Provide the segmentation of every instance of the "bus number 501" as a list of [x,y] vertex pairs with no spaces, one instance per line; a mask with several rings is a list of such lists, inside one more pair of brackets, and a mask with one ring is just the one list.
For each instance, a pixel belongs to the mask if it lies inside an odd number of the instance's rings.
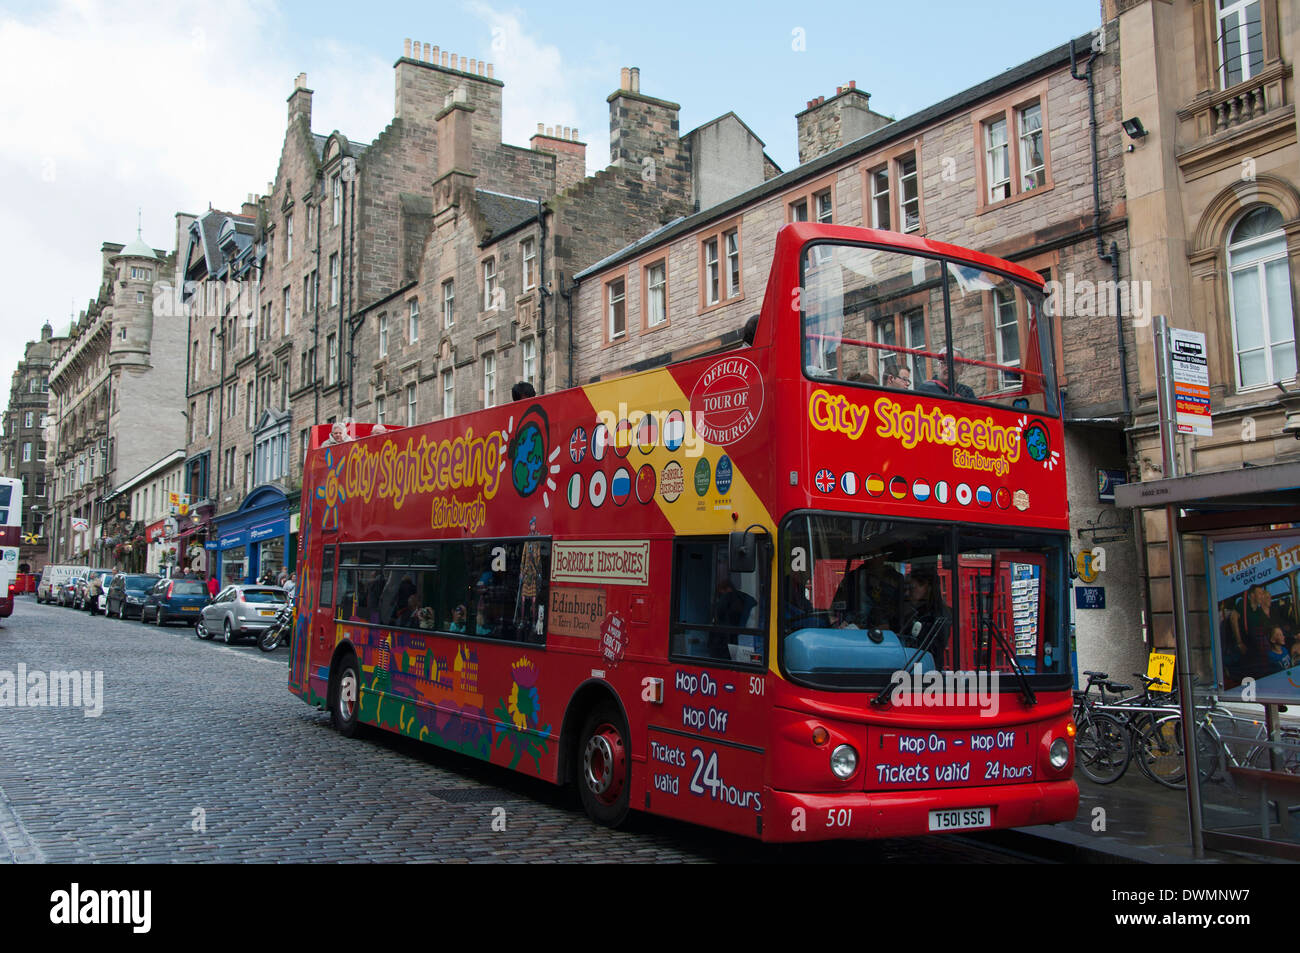
[[763,676],[750,676],[749,683],[750,695],[762,695],[764,692],[764,680]]
[[826,827],[830,828],[843,827],[850,827],[852,823],[852,809],[829,809],[827,816]]

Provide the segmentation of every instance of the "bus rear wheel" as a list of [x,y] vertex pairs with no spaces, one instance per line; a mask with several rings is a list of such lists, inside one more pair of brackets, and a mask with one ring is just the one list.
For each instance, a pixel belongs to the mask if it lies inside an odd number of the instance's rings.
[[627,729],[623,718],[613,705],[606,703],[595,707],[586,718],[578,742],[575,779],[585,811],[593,820],[604,826],[615,827],[622,823],[628,813],[630,796],[630,766],[627,749]]
[[349,655],[339,666],[332,682],[329,703],[332,724],[339,733],[346,737],[352,737],[357,734],[359,727],[359,691],[360,685],[359,672],[355,656]]

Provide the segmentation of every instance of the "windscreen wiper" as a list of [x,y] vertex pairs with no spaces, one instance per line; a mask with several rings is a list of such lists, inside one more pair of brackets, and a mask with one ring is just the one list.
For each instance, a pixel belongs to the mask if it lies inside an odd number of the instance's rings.
[[[903,672],[910,672],[914,663],[927,652],[944,628],[950,624],[950,620],[943,617],[936,619],[923,639],[921,639],[914,651],[902,668]],[[871,702],[875,705],[884,705],[892,693],[895,686],[892,680]],[[913,624],[912,633],[914,637],[920,632],[921,623],[918,621]]]
[[[1023,699],[1027,705],[1036,705],[1037,701],[1035,693],[1029,683],[1027,675],[1017,660],[1014,650],[996,624],[990,620],[985,623],[1007,655],[1021,686]],[[988,669],[991,675],[993,671],[992,652],[989,651]]]

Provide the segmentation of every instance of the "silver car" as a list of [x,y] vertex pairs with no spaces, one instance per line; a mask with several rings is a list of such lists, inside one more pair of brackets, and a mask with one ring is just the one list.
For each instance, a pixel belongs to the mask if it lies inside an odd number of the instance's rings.
[[257,638],[274,623],[278,610],[289,601],[285,590],[271,586],[237,584],[226,586],[202,609],[198,626],[203,630],[197,633],[200,638],[211,638],[220,632],[228,645],[239,638]]

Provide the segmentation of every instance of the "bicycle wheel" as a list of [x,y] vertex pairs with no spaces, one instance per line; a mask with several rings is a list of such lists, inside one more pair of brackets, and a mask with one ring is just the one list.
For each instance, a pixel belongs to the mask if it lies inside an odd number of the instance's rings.
[[1203,722],[1197,726],[1196,734],[1198,775],[1202,783],[1215,780],[1220,777],[1224,761],[1223,743],[1216,728],[1211,723]]
[[1132,752],[1127,730],[1116,718],[1103,713],[1090,713],[1077,723],[1078,731],[1076,739],[1076,763],[1085,776],[1097,784],[1109,784],[1118,780],[1126,771]]
[[[1284,727],[1279,741],[1275,744],[1267,740],[1261,741],[1247,756],[1248,767],[1264,770],[1275,770],[1281,773],[1292,774],[1300,774],[1300,731]],[[1275,750],[1277,757],[1272,757]]]
[[1137,731],[1135,755],[1142,771],[1152,780],[1167,787],[1178,789],[1185,786],[1186,774],[1181,719],[1177,714],[1145,722]]

